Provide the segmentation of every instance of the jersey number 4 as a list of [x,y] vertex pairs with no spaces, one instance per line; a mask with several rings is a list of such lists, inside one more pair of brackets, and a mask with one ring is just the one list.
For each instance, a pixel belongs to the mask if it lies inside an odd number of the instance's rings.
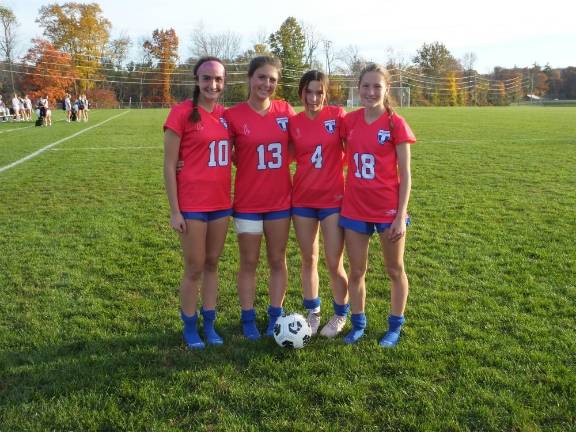
[[[266,146],[262,144],[257,147],[258,157],[258,161],[257,170],[276,169],[281,168],[282,164],[282,147],[280,143],[271,143]],[[266,151],[270,153],[271,159],[266,163]]]
[[374,155],[370,154],[366,154],[354,153],[353,157],[356,167],[355,173],[355,177],[370,180],[375,178],[375,159]]
[[[217,142],[215,141],[210,142],[209,147],[209,158],[208,167],[227,166],[229,163],[229,146],[227,140],[222,140]],[[217,152],[217,157],[215,156]]]
[[317,145],[315,150],[310,160],[314,167],[314,168],[318,169],[322,168],[322,164],[323,160],[322,155],[322,145]]

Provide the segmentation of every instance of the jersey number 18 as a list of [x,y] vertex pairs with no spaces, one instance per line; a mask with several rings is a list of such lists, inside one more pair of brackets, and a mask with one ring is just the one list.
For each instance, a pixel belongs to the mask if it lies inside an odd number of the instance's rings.
[[365,153],[361,154],[355,152],[353,156],[356,167],[355,173],[355,177],[370,180],[375,178],[375,159],[374,155]]

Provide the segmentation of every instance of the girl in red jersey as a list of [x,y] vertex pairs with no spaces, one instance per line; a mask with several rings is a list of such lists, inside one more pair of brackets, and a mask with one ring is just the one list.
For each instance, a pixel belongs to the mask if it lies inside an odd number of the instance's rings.
[[388,275],[391,281],[391,313],[388,318],[389,329],[380,341],[382,347],[394,347],[398,342],[408,294],[408,283],[403,261],[406,227],[408,220],[407,209],[411,186],[410,155],[410,144],[417,140],[405,120],[391,110],[388,100],[389,78],[386,70],[379,65],[371,64],[362,70],[359,81],[359,95],[363,108],[347,115],[344,122],[348,168],[345,191],[339,224],[345,229],[345,242],[350,264],[349,289],[352,312],[351,318],[353,329],[344,339],[345,343],[354,343],[362,337],[366,326],[365,305],[365,276],[367,268],[369,239],[374,232],[378,232]]
[[293,180],[292,203],[292,216],[302,258],[301,275],[304,298],[303,303],[308,312],[307,319],[312,329],[312,334],[316,334],[320,323],[319,279],[317,266],[319,253],[318,230],[320,225],[323,234],[325,254],[333,296],[334,315],[321,332],[323,336],[334,337],[341,331],[345,324],[349,307],[348,302],[347,277],[343,265],[344,234],[338,223],[341,203],[344,191],[343,164],[343,146],[341,134],[341,126],[345,113],[341,107],[325,106],[328,83],[328,78],[321,72],[312,70],[305,73],[300,80],[299,91],[305,110],[289,120],[290,137],[297,166]]
[[248,339],[255,340],[261,337],[256,325],[254,305],[256,289],[256,272],[259,259],[261,239],[265,235],[267,257],[270,270],[269,289],[270,303],[268,309],[269,320],[265,335],[272,336],[274,324],[283,311],[282,306],[287,286],[286,248],[290,223],[290,210],[291,184],[288,154],[288,119],[295,114],[293,108],[286,102],[272,99],[280,75],[281,65],[277,59],[264,55],[251,60],[248,71],[249,87],[249,99],[227,110],[225,114],[234,148],[237,169],[235,180],[234,205],[234,222],[238,238],[240,253],[240,267],[237,280],[240,302],[243,333]]
[[[205,57],[198,60],[194,68],[195,84],[192,102],[188,100],[173,107],[164,125],[164,170],[165,184],[171,211],[171,227],[179,232],[184,258],[184,270],[180,290],[181,315],[184,325],[183,335],[187,346],[193,349],[203,349],[205,345],[198,333],[196,308],[200,288],[203,304],[202,309],[204,336],[208,344],[221,345],[223,341],[214,328],[217,297],[217,267],[227,233],[229,217],[232,213],[230,196],[231,188],[231,151],[226,123],[223,117],[224,108],[216,102],[224,90],[225,70],[221,61],[214,57]],[[182,160],[181,169],[177,172],[176,168],[178,160]]]

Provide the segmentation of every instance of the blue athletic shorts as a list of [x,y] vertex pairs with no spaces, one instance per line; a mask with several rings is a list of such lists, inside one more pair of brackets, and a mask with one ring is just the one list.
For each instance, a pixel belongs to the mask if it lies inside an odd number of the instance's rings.
[[340,213],[340,207],[332,208],[321,208],[299,207],[292,207],[292,214],[298,216],[317,219],[321,221],[327,217],[333,214]]
[[[391,223],[381,223],[367,222],[353,219],[342,216],[340,216],[339,221],[339,226],[345,229],[349,229],[362,234],[371,235],[376,232],[381,233],[391,226]],[[406,223],[408,226],[411,219],[407,218]]]
[[205,212],[181,212],[182,216],[186,219],[199,220],[205,222],[213,221],[214,220],[229,216],[233,214],[233,209],[222,210]]
[[257,213],[234,212],[234,218],[250,220],[255,221],[270,220],[274,220],[286,218],[290,217],[291,213],[290,209],[286,209],[286,210]]

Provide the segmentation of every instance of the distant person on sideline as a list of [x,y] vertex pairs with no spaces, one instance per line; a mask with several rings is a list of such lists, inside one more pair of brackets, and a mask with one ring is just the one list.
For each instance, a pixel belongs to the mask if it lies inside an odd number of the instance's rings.
[[40,98],[38,104],[38,105],[40,112],[40,118],[42,118],[44,127],[48,126],[52,126],[52,123],[51,110],[49,106],[49,102],[48,95],[44,95],[46,96]]
[[[217,57],[203,57],[198,60],[194,68],[195,83],[192,101],[188,100],[173,107],[164,125],[164,179],[171,213],[170,226],[179,233],[183,253],[184,269],[180,287],[180,315],[184,326],[183,335],[186,345],[192,349],[201,349],[206,346],[198,332],[197,315],[198,294],[201,293],[203,326],[205,342],[211,345],[222,345],[224,341],[215,328],[218,281],[218,262],[223,249],[228,228],[229,217],[232,213],[231,202],[231,152],[227,127],[223,118],[224,108],[217,103],[224,89],[225,71],[223,63]],[[177,173],[177,165],[179,160],[183,161]]]

